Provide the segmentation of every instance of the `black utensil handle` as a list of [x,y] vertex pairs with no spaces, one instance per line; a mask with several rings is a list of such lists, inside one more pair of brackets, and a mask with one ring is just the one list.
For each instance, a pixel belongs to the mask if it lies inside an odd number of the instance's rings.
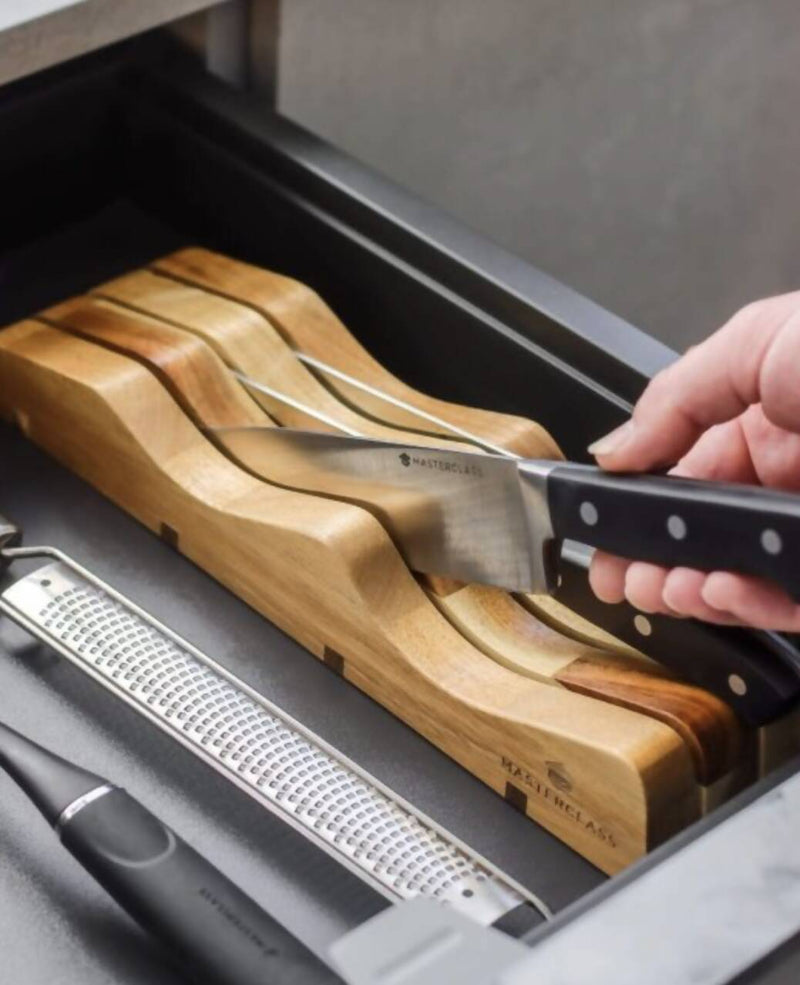
[[341,979],[211,864],[123,790],[115,788],[84,806],[60,827],[63,844],[134,919],[160,939],[194,973],[198,982],[213,982],[222,985],[308,985],[339,983]]
[[668,567],[683,566],[701,570],[729,570],[767,578],[781,585],[794,598],[800,600],[800,497],[757,487],[684,479],[666,476],[611,474],[590,466],[560,465],[551,471],[546,484],[554,536],[577,540],[625,557],[657,563]]
[[800,652],[787,640],[776,634],[731,627],[719,627],[693,620],[641,613],[626,602],[607,604],[597,598],[589,585],[587,567],[590,551],[570,552],[566,546],[559,569],[559,584],[554,596],[562,603],[617,638],[643,652],[688,680],[710,691],[728,703],[745,723],[752,726],[763,725],[785,714],[800,697]]
[[21,529],[4,515],[0,514],[0,575],[8,566],[9,560],[4,558],[2,554],[3,548],[20,546],[21,540]]

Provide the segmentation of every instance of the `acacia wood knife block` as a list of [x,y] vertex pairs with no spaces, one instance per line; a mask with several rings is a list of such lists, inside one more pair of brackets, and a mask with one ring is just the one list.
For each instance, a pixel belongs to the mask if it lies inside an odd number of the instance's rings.
[[25,321],[0,332],[0,407],[29,437],[184,554],[530,816],[608,873],[615,872],[700,815],[700,800],[692,760],[684,742],[672,728],[652,718],[519,675],[493,661],[464,639],[440,614],[406,568],[380,524],[362,508],[267,485],[237,468],[208,443],[152,373],[135,361],[35,321]]

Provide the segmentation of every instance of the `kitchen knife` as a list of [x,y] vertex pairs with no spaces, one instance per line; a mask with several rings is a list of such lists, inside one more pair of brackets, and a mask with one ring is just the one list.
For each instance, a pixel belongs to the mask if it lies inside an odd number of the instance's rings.
[[219,428],[214,433],[230,450],[245,451],[245,460],[267,453],[283,478],[336,495],[356,499],[377,496],[385,506],[386,519],[409,565],[419,571],[490,584],[514,591],[552,593],[557,584],[558,553],[553,546],[565,539],[577,540],[632,559],[705,570],[732,570],[772,579],[800,600],[800,565],[796,560],[800,539],[800,496],[756,487],[665,476],[609,473],[593,466],[550,460],[510,459],[493,455],[282,428]]
[[[547,460],[512,459],[493,455],[282,428],[215,428],[213,437],[245,464],[257,470],[267,465],[277,480],[295,488],[336,496],[363,505],[381,519],[412,570],[494,585],[518,592],[559,593],[559,555],[562,540],[579,541],[633,559],[707,570],[732,570],[772,579],[800,599],[800,568],[793,561],[800,538],[800,497],[749,486],[659,476],[611,474],[590,466]],[[717,660],[690,676],[733,704],[748,721],[764,721],[781,713],[800,692],[800,672],[789,647],[774,646],[757,659],[732,646],[729,660]],[[577,611],[598,622],[597,609],[615,609],[598,602],[589,613],[584,592]],[[646,646],[648,653],[668,664],[675,664],[667,649]],[[654,622],[643,615],[636,632],[649,637]],[[681,654],[681,671],[687,673],[686,654]]]

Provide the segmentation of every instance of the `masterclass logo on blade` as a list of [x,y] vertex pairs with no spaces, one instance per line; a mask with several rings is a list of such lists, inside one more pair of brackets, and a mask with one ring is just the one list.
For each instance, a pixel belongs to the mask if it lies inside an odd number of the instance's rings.
[[483,470],[478,466],[458,460],[453,461],[440,458],[415,456],[404,452],[398,456],[400,461],[405,468],[409,468],[412,464],[419,467],[458,475],[483,477]]

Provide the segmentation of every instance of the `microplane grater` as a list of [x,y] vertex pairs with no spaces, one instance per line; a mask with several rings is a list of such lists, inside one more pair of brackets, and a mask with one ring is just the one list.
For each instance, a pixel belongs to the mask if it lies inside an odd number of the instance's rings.
[[2,551],[4,562],[20,557],[50,556],[57,559],[20,579],[0,594],[0,610],[74,664],[392,901],[422,896],[446,903],[484,924],[493,923],[527,902],[547,918],[551,914],[544,903],[275,705],[63,553],[52,548],[9,547]]

